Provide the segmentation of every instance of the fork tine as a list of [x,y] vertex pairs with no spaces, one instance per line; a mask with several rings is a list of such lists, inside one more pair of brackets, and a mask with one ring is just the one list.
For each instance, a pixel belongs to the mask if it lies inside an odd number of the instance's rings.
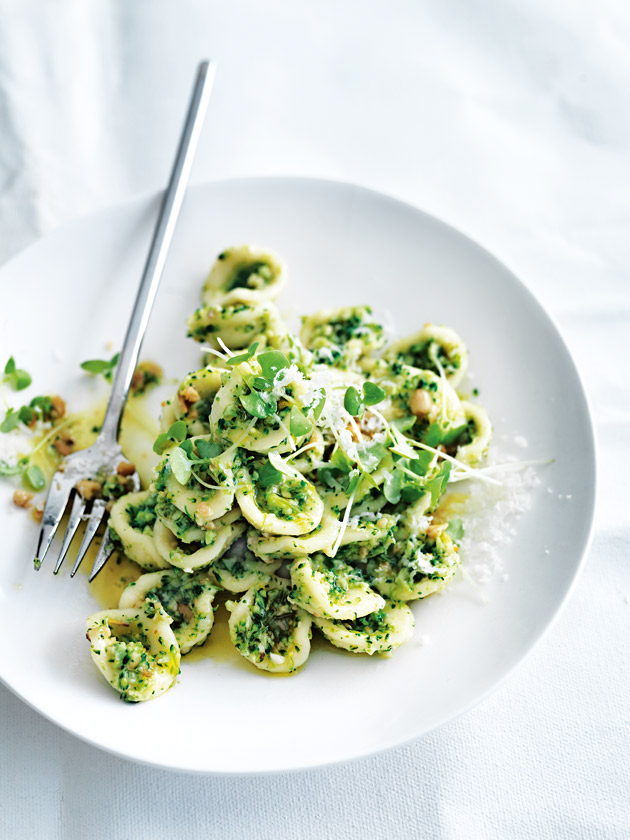
[[109,530],[107,530],[104,536],[88,579],[88,582],[92,582],[96,576],[101,570],[107,562],[113,552],[115,547],[110,535]]
[[40,568],[55,535],[64,512],[72,489],[72,484],[56,474],[53,478],[45,504],[34,563],[36,569]]
[[105,512],[106,505],[106,501],[102,499],[96,499],[93,503],[89,516],[84,536],[81,544],[73,567],[69,576],[74,577],[97,531]]
[[86,503],[82,496],[77,492],[74,497],[71,511],[67,527],[62,546],[60,550],[54,570],[55,575],[58,573],[71,543],[81,521],[81,518],[86,506]]

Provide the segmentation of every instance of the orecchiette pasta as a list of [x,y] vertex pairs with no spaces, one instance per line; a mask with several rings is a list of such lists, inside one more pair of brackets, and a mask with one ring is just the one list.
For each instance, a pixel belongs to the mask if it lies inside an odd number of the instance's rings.
[[384,348],[386,334],[368,306],[338,307],[304,317],[299,338],[287,329],[274,303],[287,278],[282,260],[270,251],[243,245],[221,251],[205,282],[200,307],[188,319],[189,335],[204,345],[203,366],[185,375],[173,397],[162,405],[161,432],[153,447],[160,457],[150,488],[124,496],[114,503],[109,526],[117,548],[149,572],[127,584],[117,608],[90,617],[87,630],[95,663],[125,700],[145,700],[163,693],[176,679],[181,654],[202,643],[213,629],[215,601],[227,597],[230,638],[238,653],[258,668],[274,673],[294,673],[309,657],[312,625],[333,645],[354,653],[387,654],[411,637],[415,621],[407,602],[424,599],[449,584],[460,567],[459,544],[465,527],[442,501],[450,480],[489,479],[478,469],[489,447],[492,430],[486,411],[457,392],[468,370],[468,351],[452,328],[430,324]]

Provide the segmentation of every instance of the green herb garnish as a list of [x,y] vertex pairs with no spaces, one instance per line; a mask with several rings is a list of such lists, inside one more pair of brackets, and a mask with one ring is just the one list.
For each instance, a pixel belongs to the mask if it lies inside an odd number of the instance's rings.
[[31,383],[32,379],[29,373],[23,369],[17,368],[14,357],[12,355],[5,365],[3,381],[7,383],[16,391],[21,391],[28,387]]
[[117,353],[109,360],[100,360],[96,359],[83,362],[79,365],[83,370],[93,375],[97,375],[102,374],[107,381],[111,381],[112,375],[119,359],[119,353]]

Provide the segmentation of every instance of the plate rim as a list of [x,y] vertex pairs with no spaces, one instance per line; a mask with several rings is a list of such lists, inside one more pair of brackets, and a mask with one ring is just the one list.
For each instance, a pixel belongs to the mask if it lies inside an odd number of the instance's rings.
[[[0,681],[11,693],[45,719],[84,743],[134,764],[198,776],[226,776],[247,778],[328,768],[387,753],[416,741],[458,719],[483,702],[509,680],[555,626],[572,595],[582,574],[590,553],[594,535],[598,492],[599,462],[598,442],[591,399],[581,372],[555,316],[542,303],[537,295],[511,267],[482,244],[454,225],[408,200],[387,192],[347,180],[309,176],[280,174],[243,176],[206,180],[190,184],[185,195],[215,187],[254,183],[265,184],[318,185],[333,189],[344,188],[395,204],[402,209],[416,213],[459,237],[486,259],[494,262],[533,303],[539,314],[550,323],[572,369],[585,410],[585,427],[592,456],[592,474],[589,478],[588,527],[580,556],[564,593],[544,627],[504,672],[481,693],[455,713],[448,713],[436,723],[384,747],[371,748],[348,757],[313,763],[295,764],[289,767],[258,770],[226,770],[186,768],[132,756],[69,728],[41,709],[6,681],[0,672]],[[135,194],[64,222],[31,242],[15,254],[0,267],[0,283],[4,273],[27,253],[81,225],[95,221],[117,210],[135,205],[149,207],[163,196],[164,190],[152,190]]]

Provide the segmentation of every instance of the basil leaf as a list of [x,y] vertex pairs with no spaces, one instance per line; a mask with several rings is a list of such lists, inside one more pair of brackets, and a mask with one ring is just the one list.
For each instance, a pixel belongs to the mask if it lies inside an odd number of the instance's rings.
[[462,519],[458,517],[454,517],[454,518],[450,520],[448,525],[446,531],[451,537],[454,541],[459,542],[463,538],[464,534],[464,527]]
[[381,387],[374,383],[369,381],[364,382],[363,391],[365,405],[370,406],[380,403],[385,397],[385,392]]
[[31,383],[32,379],[29,373],[22,369],[16,369],[12,376],[12,386],[17,391],[25,390]]
[[261,367],[263,377],[272,385],[278,372],[283,369],[289,367],[289,362],[282,352],[272,350],[261,353],[258,357],[258,361]]
[[312,424],[302,413],[296,406],[292,406],[290,413],[290,433],[295,437],[301,437],[308,434],[312,431]]
[[25,470],[24,475],[25,482],[34,490],[37,491],[42,490],[45,486],[45,478],[40,468],[35,465],[31,465]]
[[363,403],[362,399],[358,391],[354,386],[350,386],[345,392],[344,401],[344,407],[347,412],[353,416],[358,416],[361,410]]
[[181,447],[177,447],[172,452],[170,456],[170,465],[173,475],[180,484],[186,486],[192,474],[192,464],[185,452]]
[[16,368],[16,364],[13,356],[11,356],[5,365],[4,374],[8,375],[13,374]]
[[11,431],[17,427],[19,420],[19,415],[11,408],[9,408],[0,426],[0,432],[7,433]]
[[247,361],[252,358],[255,353],[258,346],[259,346],[259,342],[254,342],[248,349],[247,351],[238,355],[233,356],[226,360],[226,364],[233,366]]
[[267,488],[279,484],[282,480],[283,474],[271,464],[268,459],[258,471],[258,481],[262,488]]

